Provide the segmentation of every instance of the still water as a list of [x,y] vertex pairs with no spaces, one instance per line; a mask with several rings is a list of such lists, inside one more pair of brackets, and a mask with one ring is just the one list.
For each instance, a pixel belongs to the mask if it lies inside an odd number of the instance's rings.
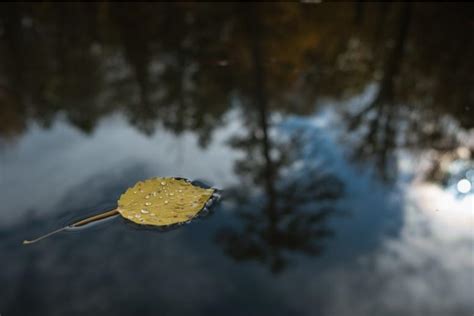
[[[474,312],[474,125],[472,84],[474,71],[473,6],[441,4],[321,3],[309,2],[287,4],[198,4],[194,3],[138,4],[0,4],[0,283],[0,315],[450,315],[471,316]],[[138,229],[118,218],[84,229],[62,233],[27,247],[20,242],[94,214],[115,208],[120,194],[137,181],[157,176],[185,177],[222,189],[222,198],[208,215],[168,232]]]

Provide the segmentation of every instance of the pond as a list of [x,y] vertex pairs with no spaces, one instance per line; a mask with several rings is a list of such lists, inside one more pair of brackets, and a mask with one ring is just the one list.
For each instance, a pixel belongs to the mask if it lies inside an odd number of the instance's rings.
[[[380,3],[325,3],[305,1],[298,3],[159,3],[82,3],[0,4],[0,308],[0,315],[402,315],[474,315],[474,183],[473,6],[466,4]],[[184,177],[221,190],[221,198],[207,215],[170,230],[140,229],[119,218],[57,234],[30,246],[21,243],[94,214],[114,209],[121,194],[138,181],[155,177]]]

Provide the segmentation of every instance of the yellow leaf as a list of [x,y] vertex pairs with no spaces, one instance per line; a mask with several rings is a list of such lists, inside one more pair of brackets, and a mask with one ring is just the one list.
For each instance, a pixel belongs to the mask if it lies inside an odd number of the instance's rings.
[[188,221],[197,215],[204,207],[214,193],[214,189],[204,189],[194,185],[185,179],[167,178],[154,178],[138,183],[129,189],[119,198],[117,210],[123,217],[135,223],[143,225],[166,226],[181,223]]
[[140,225],[167,226],[186,222],[192,219],[203,209],[213,196],[215,189],[206,189],[193,185],[189,180],[178,178],[162,178],[158,177],[139,182],[122,194],[118,202],[118,208],[86,218],[61,228],[35,239],[22,241],[25,244],[30,244],[41,240],[52,235],[70,228],[75,228],[79,227],[115,216],[119,214],[126,219]]

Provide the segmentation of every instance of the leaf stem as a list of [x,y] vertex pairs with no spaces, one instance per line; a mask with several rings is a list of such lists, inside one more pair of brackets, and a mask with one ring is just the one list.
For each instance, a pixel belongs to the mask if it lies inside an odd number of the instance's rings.
[[114,209],[109,211],[95,215],[89,217],[76,222],[51,232],[32,240],[25,240],[24,239],[23,244],[30,244],[35,243],[50,236],[65,230],[69,228],[74,228],[79,227],[98,221],[114,216],[118,215],[119,214],[118,209]]

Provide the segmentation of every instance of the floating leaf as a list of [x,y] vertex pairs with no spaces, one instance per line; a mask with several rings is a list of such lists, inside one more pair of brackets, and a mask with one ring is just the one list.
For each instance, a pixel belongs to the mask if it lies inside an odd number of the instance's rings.
[[119,215],[128,220],[140,225],[163,226],[168,226],[187,222],[194,218],[202,210],[215,194],[215,189],[205,189],[198,186],[194,185],[188,180],[180,178],[162,178],[158,177],[139,182],[122,194],[118,202],[118,206],[116,209],[92,216],[52,232],[33,240],[26,240],[22,243],[27,244],[36,242],[66,229],[80,227],[110,217]]
[[198,212],[203,209],[205,205],[213,195],[215,189],[205,189],[195,186],[185,179],[167,178],[154,178],[143,182],[139,182],[133,187],[129,189],[119,198],[117,210],[123,217],[138,224],[160,226],[166,226],[185,222],[195,217]]

